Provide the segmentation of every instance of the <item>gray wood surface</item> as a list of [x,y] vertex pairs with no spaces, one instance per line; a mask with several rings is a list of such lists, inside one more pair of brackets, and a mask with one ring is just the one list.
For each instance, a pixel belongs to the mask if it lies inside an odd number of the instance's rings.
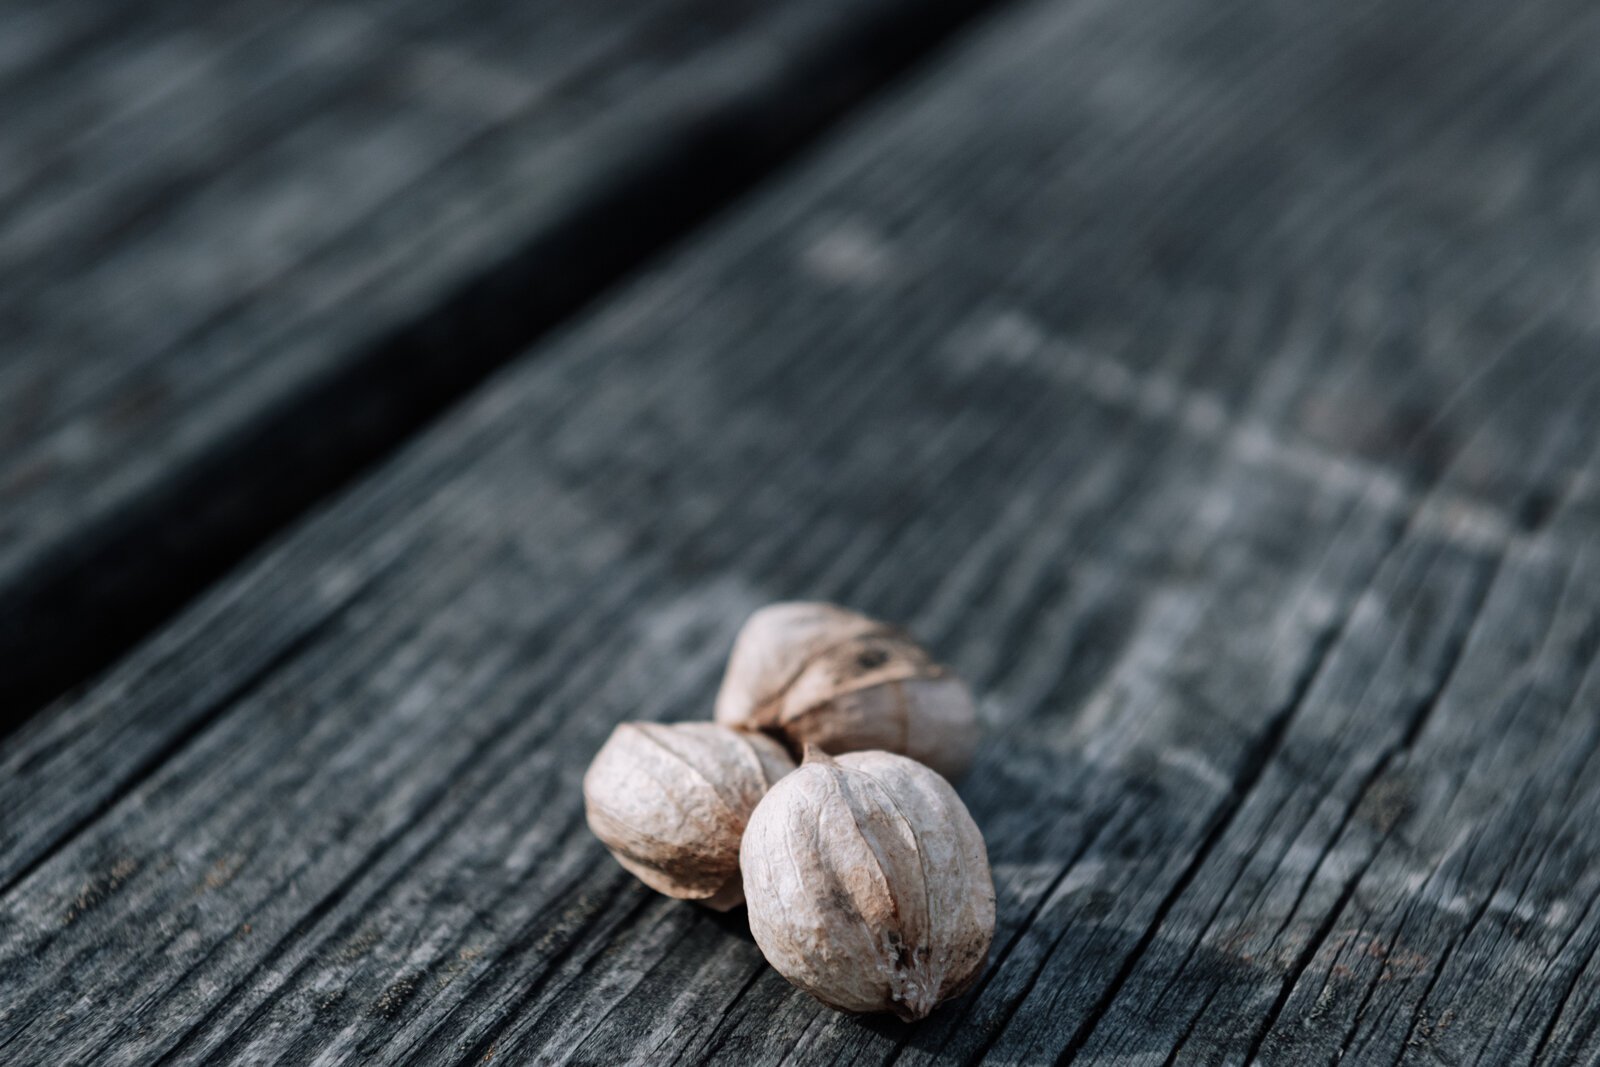
[[[212,591],[90,689],[33,720],[1,746],[0,1057],[9,1062],[951,1062],[1588,1063],[1600,1058],[1600,435],[1594,252],[1600,232],[1600,13],[1584,4],[1034,1],[997,16],[737,211],[491,381],[457,412]],[[917,1026],[833,1014],[768,969],[738,920],[652,895],[617,868],[583,827],[578,778],[614,721],[705,717],[734,629],[751,607],[788,596],[828,597],[908,624],[976,685],[987,735],[962,792],[989,841],[1001,917],[989,971],[972,992]]]
[[819,128],[978,8],[978,0],[669,0],[463,0],[445,5],[396,0],[51,3],[5,0],[0,18],[0,532],[0,729],[92,671],[293,517],[360,472],[551,325],[802,146]]

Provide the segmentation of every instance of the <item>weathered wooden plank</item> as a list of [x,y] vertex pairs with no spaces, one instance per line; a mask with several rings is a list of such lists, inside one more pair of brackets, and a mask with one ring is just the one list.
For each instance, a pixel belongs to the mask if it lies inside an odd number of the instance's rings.
[[[1079,2],[1020,8],[688,250],[579,324],[140,649],[101,685],[33,722],[0,750],[0,807],[29,813],[0,835],[0,1051],[14,1059],[477,1062],[489,1055],[556,1061],[1240,1060],[1442,1055],[1514,1061],[1594,1054],[1587,976],[1595,971],[1595,532],[1600,519],[1599,385],[1584,263],[1597,225],[1574,189],[1594,173],[1593,17],[1549,4],[1505,14],[1477,4],[1309,8]],[[914,625],[980,688],[989,735],[963,791],[991,844],[1002,925],[988,977],[920,1027],[839,1017],[768,970],[737,923],[649,895],[614,867],[581,826],[581,767],[616,719],[703,716],[733,629],[750,606],[785,595],[833,596]],[[1538,260],[1508,260],[1538,234]]]
[[776,5],[730,0],[532,2],[271,4],[248,0],[201,6],[169,0],[107,27],[104,16],[63,5],[60,20],[97,23],[67,58],[42,62],[66,46],[40,33],[11,92],[0,142],[0,315],[8,352],[0,377],[0,717],[12,721],[93,668],[284,522],[372,461],[575,306],[737,192],[978,7],[978,0],[844,0]]
[[[1415,536],[1391,554],[1302,702],[1277,749],[1125,980],[1078,1046],[1093,1061],[1158,1049],[1195,1060],[1222,1061],[1259,1051],[1270,1027],[1284,1023],[1269,1057],[1291,1063],[1338,1058],[1340,1047],[1302,1048],[1318,1025],[1339,1032],[1331,1016],[1361,999],[1322,987],[1297,1012],[1282,1003],[1316,951],[1332,944],[1383,969],[1382,982],[1410,980],[1439,962],[1448,940],[1419,937],[1403,945],[1353,921],[1377,894],[1394,893],[1410,907],[1435,905],[1420,876],[1463,843],[1462,833],[1481,834],[1502,850],[1521,840],[1527,826],[1478,826],[1455,811],[1430,826],[1420,810],[1428,795],[1459,784],[1461,796],[1500,797],[1527,769],[1484,768],[1464,776],[1461,764],[1427,751],[1444,714],[1467,685],[1478,734],[1471,748],[1492,753],[1508,724],[1486,712],[1518,703],[1472,678],[1474,661],[1504,671],[1506,658],[1521,664],[1531,650],[1509,641],[1514,621],[1547,623],[1562,599],[1508,576],[1496,577],[1498,552],[1549,560],[1549,542],[1439,546]],[[1524,739],[1545,760],[1568,744],[1575,717],[1568,716],[1548,735]],[[1559,795],[1576,780],[1563,774],[1555,797],[1531,791],[1518,800],[1550,815],[1564,811]],[[1479,969],[1475,988],[1453,1002],[1459,1012],[1478,1011],[1494,979]],[[1390,1022],[1381,1027],[1391,1059],[1412,1034]],[[1515,947],[1504,947],[1502,965],[1522,966]],[[1466,879],[1473,886],[1493,884],[1492,870]],[[1561,890],[1585,901],[1590,891],[1580,885]],[[1522,1021],[1497,1013],[1495,1027]],[[1389,1002],[1406,995],[1403,985],[1390,991]]]
[[[1289,1059],[1337,1048],[1352,1056],[1519,1063],[1548,1048],[1553,1033],[1570,1040],[1583,1017],[1564,1014],[1561,1001],[1595,940],[1593,906],[1600,887],[1594,875],[1595,843],[1577,826],[1592,821],[1595,808],[1596,582],[1591,551],[1566,559],[1545,538],[1511,546],[1456,669],[1409,748],[1363,798],[1379,833],[1360,828],[1334,847],[1330,867],[1373,849],[1345,912],[1326,915],[1324,940],[1304,947],[1306,965],[1283,1009],[1298,1025],[1276,1025],[1267,1047]],[[1591,531],[1593,500],[1587,516],[1570,531]]]

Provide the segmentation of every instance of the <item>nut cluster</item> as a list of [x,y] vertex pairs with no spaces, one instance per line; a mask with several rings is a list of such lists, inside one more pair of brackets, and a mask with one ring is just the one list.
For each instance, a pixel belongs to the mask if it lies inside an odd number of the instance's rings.
[[786,979],[832,1007],[855,1013],[887,1011],[913,1021],[970,986],[985,966],[995,923],[995,895],[982,835],[947,779],[966,770],[978,737],[974,705],[966,687],[904,632],[851,611],[821,603],[782,603],[760,609],[740,629],[717,700],[714,723],[624,723],[616,728],[584,776],[588,825],[624,867],[659,892],[726,910],[747,902],[751,932],[765,956]]

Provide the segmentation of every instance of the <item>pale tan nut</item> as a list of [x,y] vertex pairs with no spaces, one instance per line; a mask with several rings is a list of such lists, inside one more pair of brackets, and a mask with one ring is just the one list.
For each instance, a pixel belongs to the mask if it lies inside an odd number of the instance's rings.
[[886,752],[861,752],[832,758],[809,746],[803,765],[773,788],[752,814],[740,851],[751,932],[770,963],[791,982],[828,1005],[850,1013],[891,1012],[908,1021],[924,1018],[936,1005],[965,991],[983,971],[994,932],[995,894],[984,841],[968,811],[946,780],[914,760]]
[[782,746],[766,736],[710,723],[664,724],[641,722],[618,725],[585,773],[583,786],[588,825],[621,865],[652,888],[669,896],[696,901],[723,912],[743,901],[738,865],[741,839],[751,812],[773,784],[795,768]]
[[956,780],[968,769],[978,738],[976,708],[967,686],[900,629],[825,602],[785,602],[764,607],[749,616],[736,640],[715,706],[715,720],[726,725],[760,729],[782,739],[794,754],[810,742],[833,754],[867,750],[885,750],[907,755]]

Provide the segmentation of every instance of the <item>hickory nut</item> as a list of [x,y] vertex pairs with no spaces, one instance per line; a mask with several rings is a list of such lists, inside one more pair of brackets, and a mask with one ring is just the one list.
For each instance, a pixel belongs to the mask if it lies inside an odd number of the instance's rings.
[[781,745],[764,736],[709,723],[660,724],[643,722],[619,724],[585,773],[583,785],[588,824],[622,866],[651,887],[669,896],[698,901],[720,911],[742,903],[739,863],[740,842],[751,812],[773,784],[795,767]]
[[834,605],[806,601],[774,604],[752,613],[737,637],[716,702],[715,720],[726,725],[759,729],[781,738],[794,754],[810,743],[832,754],[866,750],[885,750],[909,756],[953,779],[965,772],[977,740],[977,721],[972,696],[963,682],[899,629]]
[[751,930],[767,960],[788,980],[830,1006],[852,1013],[891,1011],[907,1022],[925,1017],[935,1005],[966,990],[984,967],[995,927],[995,895],[983,838],[960,799],[945,779],[913,760],[886,752],[863,752],[831,758],[808,746],[804,764],[770,790],[750,818],[740,855]]

